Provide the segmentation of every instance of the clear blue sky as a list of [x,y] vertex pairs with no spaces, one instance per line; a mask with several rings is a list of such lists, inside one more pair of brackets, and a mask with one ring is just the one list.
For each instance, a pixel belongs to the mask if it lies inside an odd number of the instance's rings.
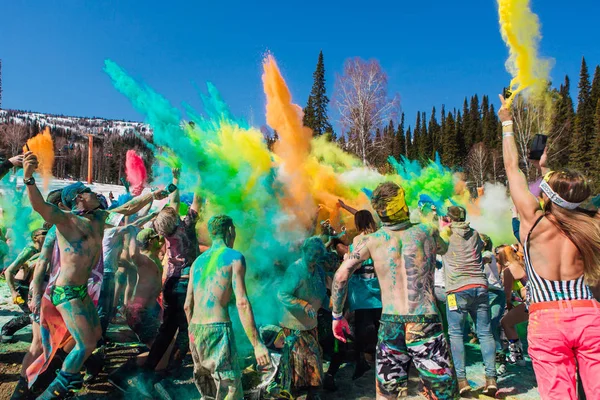
[[[257,126],[264,123],[264,97],[261,84],[261,57],[267,49],[274,54],[292,91],[295,102],[305,106],[319,50],[324,51],[328,92],[332,98],[335,73],[341,72],[344,59],[355,56],[378,59],[389,76],[390,91],[399,93],[409,123],[414,123],[415,113],[445,103],[447,108],[461,107],[464,96],[476,93],[495,95],[510,78],[503,67],[507,52],[499,34],[495,0],[425,1],[280,1],[154,1],[11,0],[2,2],[0,10],[0,56],[3,60],[3,107],[69,115],[141,120],[126,99],[115,90],[102,70],[104,58],[111,58],[176,104],[186,101],[198,107],[199,101],[192,83],[214,82],[236,114],[251,119]],[[598,23],[600,4],[597,0],[533,0],[533,8],[542,21],[542,54],[555,58],[552,80],[557,84],[568,73],[576,87],[582,55],[592,67],[600,63]]]

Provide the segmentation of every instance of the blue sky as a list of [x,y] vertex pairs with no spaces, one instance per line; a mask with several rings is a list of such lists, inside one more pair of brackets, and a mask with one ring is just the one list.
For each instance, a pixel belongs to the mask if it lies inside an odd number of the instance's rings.
[[[461,107],[464,96],[476,93],[495,96],[510,79],[504,68],[507,51],[498,31],[496,0],[424,1],[307,1],[299,2],[267,1],[108,1],[54,0],[38,1],[12,0],[3,2],[0,14],[0,57],[3,61],[3,107],[69,115],[138,120],[142,118],[112,86],[102,70],[104,58],[111,58],[179,106],[184,100],[198,107],[199,101],[193,85],[213,81],[236,115],[243,116],[260,125],[264,123],[264,98],[261,81],[261,59],[266,50],[274,54],[297,103],[304,106],[309,93],[319,50],[324,51],[328,92],[332,98],[335,74],[340,73],[345,59],[354,56],[377,59],[388,74],[390,91],[399,93],[408,123],[414,123],[416,110],[430,111],[432,106]],[[592,67],[600,63],[597,27],[600,4],[597,0],[564,1],[558,0],[533,0],[531,5],[542,21],[542,54],[554,58],[552,80],[558,84],[567,73],[576,87],[582,55]]]

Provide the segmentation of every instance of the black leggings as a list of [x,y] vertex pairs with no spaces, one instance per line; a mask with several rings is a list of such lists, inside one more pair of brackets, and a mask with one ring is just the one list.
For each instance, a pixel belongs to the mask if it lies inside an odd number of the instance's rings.
[[374,354],[378,338],[378,333],[382,311],[380,307],[379,309],[363,309],[355,310],[355,326],[356,342],[357,358],[361,358],[363,353]]
[[19,294],[25,301],[24,303],[18,305],[21,310],[23,314],[16,316],[9,321],[3,326],[1,331],[2,335],[8,336],[12,336],[18,331],[27,326],[31,323],[30,310],[27,303],[29,290],[25,283],[21,283],[20,281],[16,281],[16,289]]
[[177,331],[179,330],[174,348],[174,354],[178,352],[180,357],[185,356],[189,348],[188,325],[184,309],[189,279],[169,278],[165,283],[163,290],[163,320],[160,326],[158,334],[154,342],[144,366],[148,370],[154,370],[167,350]]

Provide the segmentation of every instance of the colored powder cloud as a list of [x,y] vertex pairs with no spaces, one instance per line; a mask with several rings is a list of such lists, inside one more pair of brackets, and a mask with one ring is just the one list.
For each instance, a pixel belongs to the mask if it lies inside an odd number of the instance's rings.
[[134,196],[140,195],[144,188],[147,182],[147,171],[143,159],[133,150],[128,150],[126,154],[126,160],[125,171],[127,179],[131,186],[131,191]]
[[47,126],[42,132],[31,138],[27,142],[27,146],[23,146],[23,152],[27,151],[27,147],[37,156],[39,163],[37,171],[42,176],[44,189],[47,189],[52,177],[52,171],[54,164],[55,157],[54,150],[54,145],[52,137],[50,133],[50,130]]

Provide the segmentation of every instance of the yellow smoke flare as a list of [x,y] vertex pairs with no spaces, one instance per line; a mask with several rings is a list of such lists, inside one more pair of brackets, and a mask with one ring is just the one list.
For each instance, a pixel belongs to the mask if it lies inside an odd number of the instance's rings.
[[[39,162],[38,171],[41,175],[43,179],[43,185],[47,190],[51,177],[52,179],[52,171],[54,163],[55,155],[54,156],[53,140],[48,127],[42,132],[27,141],[27,145],[32,152],[37,156]],[[27,151],[26,146],[23,146],[23,152]]]
[[513,94],[508,100],[509,107],[517,94],[522,92],[527,97],[537,100],[543,100],[549,80],[550,62],[546,59],[540,58],[538,53],[539,43],[541,39],[539,17],[530,10],[530,0],[498,0],[500,29],[502,37],[509,49],[509,57],[506,63],[506,69],[513,77],[510,84],[510,88]]

